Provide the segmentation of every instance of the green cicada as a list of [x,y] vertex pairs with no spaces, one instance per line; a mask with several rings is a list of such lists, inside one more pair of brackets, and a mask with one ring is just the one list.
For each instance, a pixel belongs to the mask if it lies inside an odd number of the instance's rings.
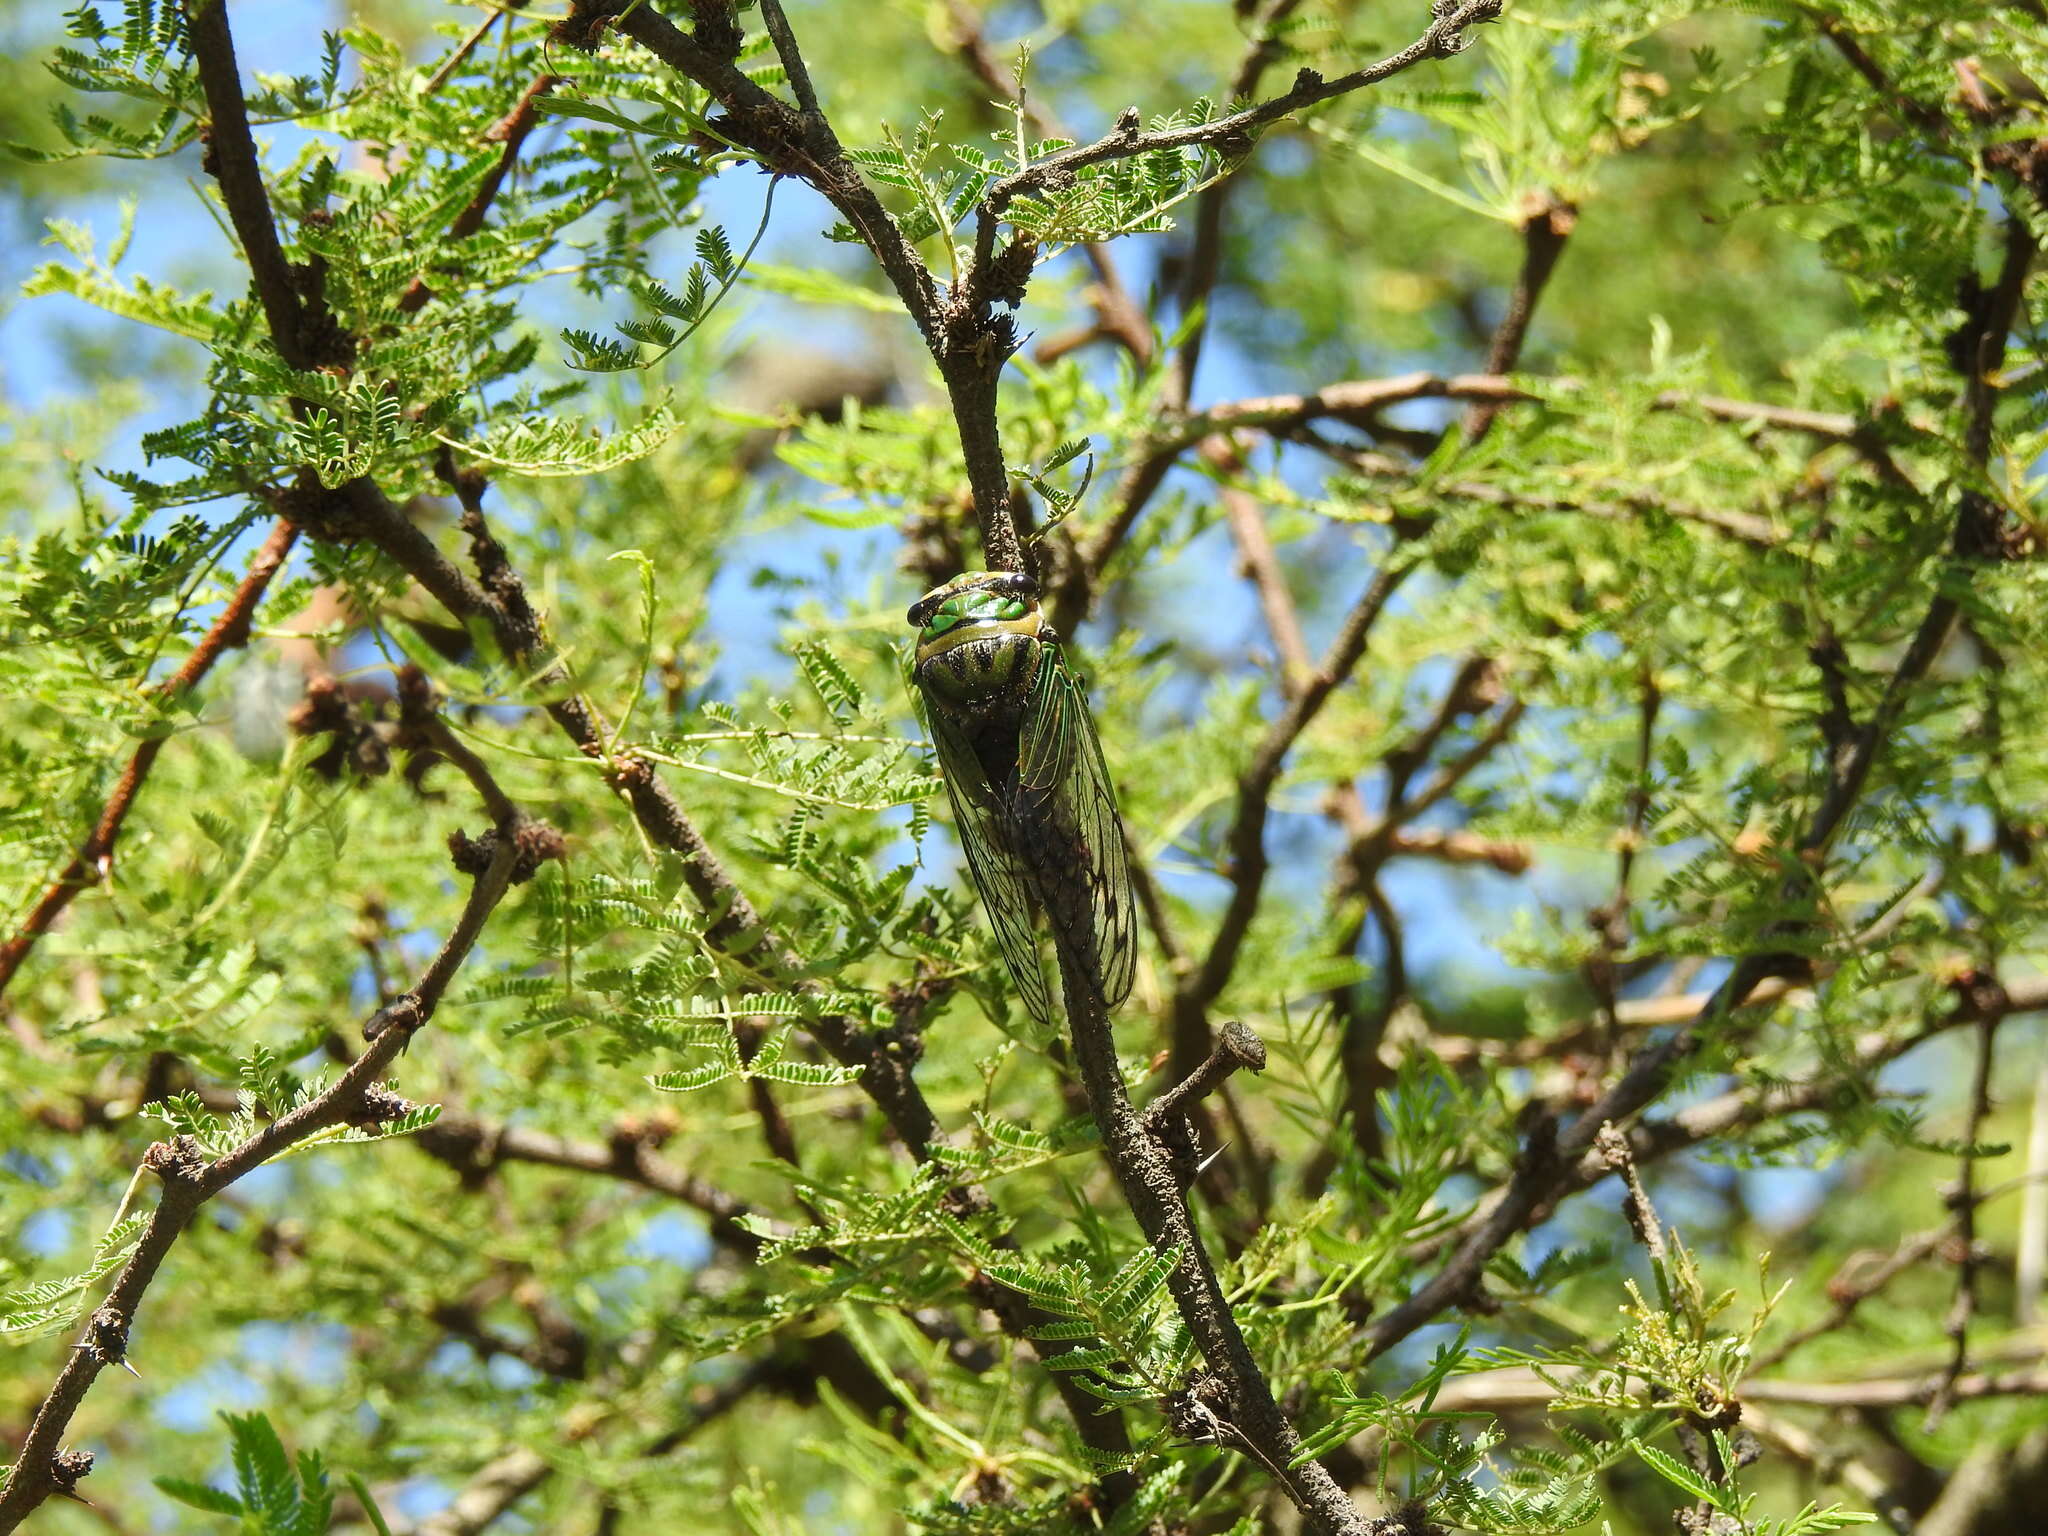
[[909,609],[908,622],[919,631],[912,676],[922,698],[972,876],[1022,998],[1030,1012],[1049,1029],[1059,1023],[1041,960],[1038,919],[1043,915],[1059,956],[1092,982],[1107,1010],[1128,997],[1137,953],[1135,911],[1118,808],[1084,691],[1068,664],[1059,637],[1038,608],[1036,583],[1022,574],[999,571],[961,575],[924,596]]

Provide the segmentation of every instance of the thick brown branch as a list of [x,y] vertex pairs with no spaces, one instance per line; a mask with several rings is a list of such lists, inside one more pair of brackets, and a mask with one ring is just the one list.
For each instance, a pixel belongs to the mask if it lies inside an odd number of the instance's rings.
[[[1841,1382],[1788,1381],[1745,1381],[1740,1390],[1741,1398],[1768,1403],[1802,1404],[1839,1408],[1857,1407],[1880,1408],[1930,1405],[1944,1391],[1946,1372],[1916,1377],[1887,1377]],[[1953,1400],[2000,1396],[2041,1396],[2048,1393],[2048,1369],[2033,1368],[2008,1371],[1971,1373],[1955,1379],[1947,1394]]]
[[189,0],[187,7],[188,35],[210,119],[203,134],[208,148],[203,167],[216,178],[231,221],[248,262],[273,341],[285,362],[295,369],[310,370],[331,359],[314,343],[294,267],[287,259],[277,233],[247,112],[227,12],[227,0]]
[[820,115],[819,99],[785,13],[779,0],[760,0],[760,8],[764,26],[774,46],[800,110],[811,115]]
[[1251,1455],[1276,1479],[1314,1531],[1366,1536],[1370,1529],[1320,1462],[1288,1466],[1300,1441],[1276,1401],[1244,1338],[1187,1206],[1184,1190],[1194,1170],[1176,1168],[1167,1146],[1129,1101],[1107,1013],[1085,969],[1061,955],[1061,974],[1076,1063],[1109,1161],[1132,1212],[1155,1252],[1175,1254],[1167,1285],[1198,1349],[1223,1386],[1223,1409],[1215,1414],[1221,1443]]
[[[1379,416],[1391,407],[1419,399],[1442,399],[1495,408],[1513,404],[1540,403],[1553,395],[1568,395],[1586,387],[1583,380],[1567,376],[1543,381],[1542,391],[1494,372],[1450,375],[1422,371],[1380,379],[1340,381],[1306,393],[1249,398],[1222,403],[1183,417],[1150,445],[1156,452],[1182,449],[1217,431],[1248,427],[1280,435],[1321,418],[1367,427],[1377,427]],[[1883,452],[1868,424],[1853,415],[1667,390],[1651,402],[1656,410],[1696,415],[1733,425],[1750,425],[1801,434],[1853,448],[1867,456]]]

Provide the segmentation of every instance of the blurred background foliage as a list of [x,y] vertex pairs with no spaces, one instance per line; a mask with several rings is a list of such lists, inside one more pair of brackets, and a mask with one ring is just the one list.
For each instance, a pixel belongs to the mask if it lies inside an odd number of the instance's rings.
[[[197,141],[164,155],[71,157],[54,110],[146,123],[148,102],[84,91],[55,7],[10,5],[0,30],[1,195],[0,312],[0,908],[12,933],[92,826],[138,740],[170,735],[104,880],[37,947],[0,1001],[0,1289],[10,1293],[0,1431],[17,1443],[96,1287],[95,1252],[170,1095],[276,1113],[432,955],[462,903],[443,841],[481,821],[461,776],[402,739],[392,674],[418,665],[512,797],[568,834],[569,855],[512,896],[396,1081],[436,1127],[267,1166],[209,1206],[148,1294],[128,1376],[103,1376],[67,1438],[101,1457],[89,1483],[34,1517],[47,1530],[292,1529],[284,1515],[229,1512],[230,1462],[283,1466],[257,1420],[346,1475],[335,1526],[430,1531],[1292,1530],[1258,1467],[1174,1430],[1160,1404],[1192,1359],[1168,1306],[1088,1311],[1145,1254],[1087,1132],[1062,1048],[1027,1025],[968,890],[904,683],[907,603],[979,552],[938,375],[865,250],[823,239],[836,214],[702,135],[704,98],[616,39],[593,58],[545,37],[561,6],[231,5],[244,80],[299,94],[257,127],[291,252],[330,251],[333,293],[375,318],[426,263],[445,290],[374,342],[323,439],[284,405],[314,384],[278,375]],[[1972,1481],[2034,1509],[2048,1415],[2037,1389],[2048,1103],[2042,1044],[2044,668],[2039,360],[2026,266],[1980,442],[1955,344],[2042,209],[1998,147],[2033,144],[2048,35],[2033,6],[1527,0],[1460,54],[1276,125],[1228,182],[1108,249],[1146,324],[1137,349],[1104,334],[1100,275],[1074,250],[1040,271],[1002,400],[1013,467],[1085,437],[1097,462],[1088,498],[1043,544],[1156,908],[1119,1042],[1141,1082],[1226,1016],[1250,1022],[1274,1056],[1207,1129],[1226,1151],[1196,1203],[1268,1379],[1373,1509],[1421,1496],[1451,1529],[1660,1531],[1718,1501],[1750,1531],[1821,1531],[1831,1504],[1945,1532],[2027,1528],[1952,1522]],[[182,702],[148,694],[218,614],[298,463],[371,474],[449,551],[457,510],[433,473],[443,445],[492,474],[486,505],[577,685],[666,778],[835,1009],[922,1049],[916,1077],[989,1212],[956,1213],[802,1026],[816,1007],[730,955],[599,771],[548,725],[536,672],[455,623],[367,542],[306,538],[264,604],[251,642]],[[1415,4],[795,2],[788,9],[840,139],[873,148],[935,114],[941,144],[1015,137],[974,49],[1078,137],[1227,96],[1264,36],[1260,95],[1397,50],[1428,24]],[[1370,1329],[1442,1261],[1445,1237],[1522,1164],[1544,1118],[1591,1104],[1649,1036],[1754,954],[1785,955],[1767,1004],[1713,1022],[1649,1120],[1674,1137],[1644,1174],[1679,1247],[1652,1261],[1607,1179],[1541,1213],[1491,1264],[1479,1299],[1377,1349]],[[1218,997],[1187,1001],[1239,870],[1227,845],[1244,764],[1286,704],[1291,661],[1247,568],[1245,517],[1264,529],[1313,658],[1380,569],[1404,579],[1274,791],[1264,900]],[[1115,1514],[1044,1367],[978,1303],[997,1264],[1124,1370],[1138,1500]],[[753,259],[675,351],[643,370],[580,371],[655,281],[680,294],[709,227]],[[600,113],[546,112],[476,241],[441,240],[478,143],[543,68]],[[1541,219],[1562,247],[1511,367],[1528,395],[1475,430],[1452,376],[1484,373]],[[1235,424],[1219,406],[1419,372],[1439,376],[1389,404]],[[1877,723],[1875,765],[1841,830],[1803,848],[1854,732]],[[1101,571],[1085,561],[1164,436],[1185,447]],[[723,1052],[734,1021],[786,1050],[784,1077],[748,1079]],[[1893,684],[1931,601],[1960,609],[1924,677]],[[1699,1415],[1740,1395],[1748,1420],[1716,1448]],[[1201,333],[1191,391],[1173,399],[1170,359]],[[1533,1361],[1553,1388],[1486,1394]],[[1832,34],[1890,73],[1883,100]],[[319,83],[325,32],[344,40],[334,87]],[[1213,284],[1195,231],[1220,209]],[[1429,1418],[1430,1384],[1478,1420]],[[1827,1388],[1904,1381],[1898,1403]],[[1959,515],[1992,543],[1952,548]]]

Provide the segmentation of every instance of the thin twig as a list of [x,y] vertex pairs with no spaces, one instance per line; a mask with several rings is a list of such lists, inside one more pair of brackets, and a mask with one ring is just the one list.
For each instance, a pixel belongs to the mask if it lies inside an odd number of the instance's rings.
[[1875,1264],[1861,1264],[1854,1258],[1846,1262],[1827,1284],[1830,1312],[1807,1326],[1797,1330],[1750,1362],[1749,1374],[1761,1374],[1771,1370],[1808,1343],[1846,1326],[1863,1303],[1883,1291],[1895,1278],[1932,1257],[1951,1236],[1947,1228],[1937,1228],[1902,1241],[1894,1251]]
[[759,0],[764,26],[773,43],[799,108],[807,114],[820,115],[819,100],[780,0]]
[[[107,877],[120,831],[169,735],[149,736],[137,746],[90,834],[23,920],[16,932],[0,948],[0,994],[5,990],[38,940],[83,890]],[[280,517],[258,550],[233,595],[177,671],[154,691],[160,699],[172,700],[194,689],[226,651],[247,644],[253,616],[269,586],[287,558],[300,530],[291,521]]]
[[[1523,254],[1520,269],[1506,310],[1492,337],[1486,364],[1486,372],[1499,376],[1513,372],[1519,363],[1536,308],[1577,221],[1577,209],[1569,203],[1546,194],[1522,221]],[[1499,402],[1475,401],[1468,408],[1461,431],[1467,443],[1476,443],[1487,434],[1500,407]]]
[[518,850],[512,839],[503,839],[484,873],[475,880],[455,927],[409,993],[371,1016],[364,1028],[367,1045],[355,1062],[325,1092],[274,1120],[211,1163],[188,1137],[151,1146],[143,1165],[158,1174],[164,1192],[101,1307],[94,1312],[84,1344],[75,1349],[37,1411],[0,1492],[0,1536],[11,1531],[61,1485],[53,1463],[72,1416],[101,1370],[125,1358],[129,1332],[141,1302],[167,1254],[203,1205],[252,1170],[311,1135],[371,1113],[378,1119],[396,1118],[403,1104],[381,1087],[384,1072],[432,1014],[449,981],[468,954],[489,915],[509,887]]
[[1928,1404],[1923,1431],[1932,1433],[1955,1400],[1955,1387],[1967,1369],[1969,1357],[1969,1325],[1978,1308],[1977,1281],[1979,1262],[1976,1231],[1979,1200],[1976,1184],[1978,1144],[1991,1111],[1991,1083],[1999,1015],[1990,1015],[1979,1022],[1957,1183],[1950,1200],[1955,1213],[1956,1286],[1953,1300],[1943,1326],[1952,1343],[1952,1352],[1940,1386]]
[[[1036,354],[1041,362],[1049,362],[1076,345],[1101,335],[1115,340],[1142,367],[1151,361],[1153,342],[1151,330],[1142,311],[1131,297],[1107,242],[1084,242],[1081,249],[1095,276],[1096,289],[1093,301],[1098,315],[1097,325],[1074,342],[1041,344]],[[981,81],[1002,100],[1016,103],[1040,137],[1074,138],[1037,97],[1026,98],[1021,81],[998,60],[979,21],[960,0],[949,0],[948,11],[958,52]]]
[[[1784,1116],[1824,1109],[1838,1100],[1845,1088],[1867,1083],[1875,1072],[1930,1040],[1975,1023],[1993,1011],[2001,1016],[2048,1011],[2048,977],[2015,984],[1999,994],[1963,991],[1953,1006],[1909,1033],[1875,1032],[1858,1043],[1840,1074],[1823,1073],[1795,1082],[1772,1082],[1732,1090],[1657,1120],[1642,1120],[1629,1131],[1633,1155],[1640,1163],[1671,1156],[1712,1141],[1720,1141]],[[1424,1263],[1450,1247],[1462,1252],[1488,1230],[1504,1200],[1525,1194],[1513,1178],[1478,1201],[1469,1215],[1454,1228],[1410,1244],[1406,1254],[1412,1262]],[[1561,1169],[1554,1186],[1524,1209],[1522,1220],[1534,1222],[1567,1197],[1601,1182],[1611,1171],[1594,1150],[1586,1148],[1574,1163]],[[1727,1004],[1731,1012],[1757,1003],[1773,982],[1766,979],[1743,999]],[[1379,1323],[1402,1336],[1421,1324],[1406,1314]],[[1694,1016],[1705,1013],[1715,1002],[1695,996],[1685,1000]]]
[[1345,619],[1320,668],[1306,678],[1269,729],[1240,776],[1236,810],[1224,840],[1231,859],[1231,893],[1206,956],[1176,990],[1174,1001],[1174,1038],[1183,1076],[1207,1048],[1206,1039],[1198,1040],[1192,1021],[1200,1019],[1226,986],[1259,904],[1269,861],[1263,843],[1271,796],[1289,752],[1337,687],[1349,677],[1363,657],[1372,626],[1412,566],[1391,559],[1381,567]]
[[1405,48],[1373,64],[1327,81],[1312,69],[1301,69],[1289,91],[1234,113],[1178,128],[1141,132],[1132,120],[1096,141],[1052,154],[994,184],[983,206],[997,215],[1019,196],[1036,193],[1062,177],[1089,166],[1161,151],[1231,143],[1303,108],[1380,83],[1424,61],[1452,56],[1463,50],[1466,29],[1498,18],[1503,0],[1468,0],[1438,17],[1421,36]]
[[[481,230],[489,209],[517,161],[521,148],[539,119],[538,102],[563,79],[560,75],[542,72],[526,88],[514,106],[485,132],[484,141],[502,144],[499,160],[481,181],[471,199],[450,223],[446,238],[450,242],[464,240]],[[415,278],[396,303],[399,312],[409,314],[421,309],[435,294],[423,276]]]
[[[1193,234],[1177,299],[1177,313],[1185,334],[1169,370],[1162,398],[1168,409],[1179,412],[1188,406],[1210,322],[1209,310],[1222,268],[1224,216],[1237,179],[1234,175],[1217,181],[1198,196],[1192,222]],[[1256,34],[1231,83],[1229,101],[1245,101],[1257,91],[1266,71],[1282,51],[1280,26],[1299,6],[1299,0],[1275,0],[1255,21]]]

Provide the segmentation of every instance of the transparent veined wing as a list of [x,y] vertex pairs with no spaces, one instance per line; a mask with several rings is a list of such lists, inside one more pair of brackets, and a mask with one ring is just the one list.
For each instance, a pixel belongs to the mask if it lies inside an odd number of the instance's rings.
[[1011,843],[1009,829],[976,753],[941,707],[927,703],[928,722],[971,875],[1025,1007],[1043,1027],[1059,1028],[1043,969],[1029,878]]
[[1084,691],[1057,644],[1047,643],[1019,738],[1019,820],[1039,830],[1033,863],[1049,919],[1072,952],[1092,965],[1104,1005],[1113,1009],[1126,999],[1133,984],[1137,946],[1136,916],[1122,828],[1113,786]]

